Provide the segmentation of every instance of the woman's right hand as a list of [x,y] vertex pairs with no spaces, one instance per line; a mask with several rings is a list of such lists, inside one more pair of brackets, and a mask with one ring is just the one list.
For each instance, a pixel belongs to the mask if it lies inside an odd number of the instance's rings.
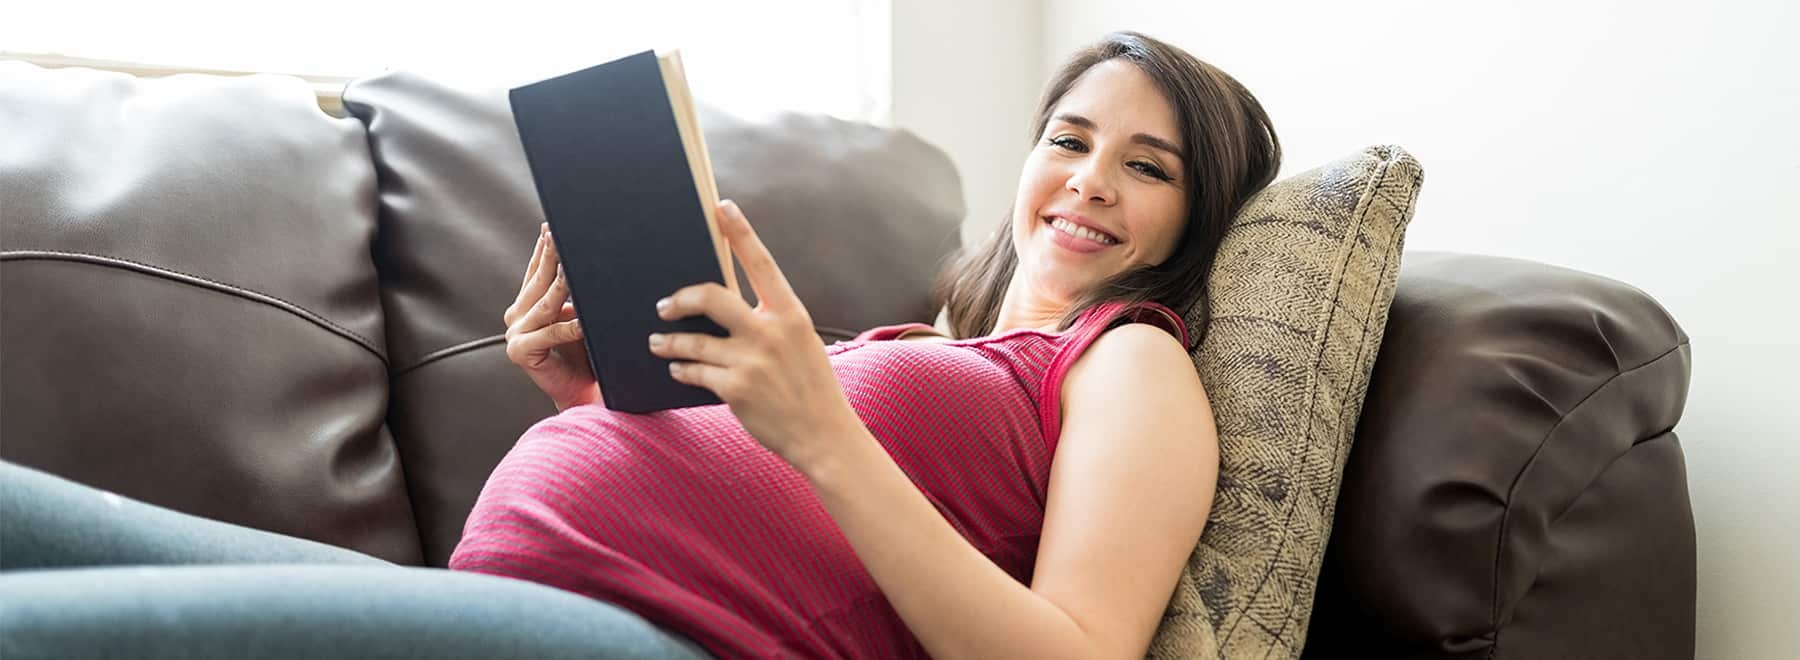
[[580,324],[572,304],[568,302],[568,288],[547,224],[543,224],[519,294],[502,316],[506,326],[506,346],[508,359],[523,368],[537,386],[552,399],[559,411],[601,400],[600,390],[587,358]]

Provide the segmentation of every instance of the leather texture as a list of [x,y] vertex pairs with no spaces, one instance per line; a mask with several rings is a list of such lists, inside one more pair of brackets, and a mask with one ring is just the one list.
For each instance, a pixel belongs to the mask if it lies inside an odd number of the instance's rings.
[[[375,246],[393,361],[392,415],[430,565],[446,562],[486,476],[527,427],[555,410],[504,353],[503,310],[515,299],[542,215],[504,89],[461,90],[409,72],[395,71],[351,82],[343,94],[347,111],[365,122],[379,183],[380,237]],[[812,316],[823,340],[847,339],[863,328],[931,319],[930,285],[936,267],[955,247],[964,210],[959,179],[947,155],[908,133],[814,115],[787,113],[751,120],[702,104],[696,109],[721,196],[738,202]],[[584,323],[604,322],[584,315]]]
[[1695,650],[1695,532],[1680,444],[1673,430],[1685,407],[1691,367],[1689,339],[1662,306],[1638,289],[1603,277],[1517,259],[1438,253],[1408,254],[1340,499],[1336,530],[1324,565],[1309,658],[1692,658]]
[[383,316],[369,246],[375,235],[374,176],[361,123],[320,113],[311,89],[294,77],[179,75],[155,80],[84,69],[50,70],[19,61],[0,61],[0,299],[0,336],[5,336],[0,458],[182,511],[345,546],[398,562],[419,562],[421,555],[398,455],[385,423],[388,389]]
[[1149,650],[1154,658],[1296,658],[1302,651],[1320,564],[1330,532],[1342,473],[1394,293],[1404,238],[1422,184],[1423,168],[1398,146],[1375,146],[1272,183],[1244,204],[1224,237],[1208,282],[1209,318],[1203,305],[1184,311],[1190,336],[1203,337],[1192,358],[1210,399],[1218,428],[1220,471],[1208,524],[1182,573]]

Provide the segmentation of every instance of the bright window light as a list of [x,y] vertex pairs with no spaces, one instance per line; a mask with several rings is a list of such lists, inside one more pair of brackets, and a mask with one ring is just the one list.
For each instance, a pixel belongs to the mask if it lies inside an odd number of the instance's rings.
[[383,0],[355,4],[248,2],[241,0],[164,0],[125,2],[12,2],[0,23],[0,47],[7,54],[42,54],[182,67],[355,77],[392,69],[411,69],[452,84],[477,87],[521,84],[646,49],[679,48],[695,97],[735,113],[749,115],[781,110],[818,112],[881,124],[889,123],[890,0],[802,0],[645,2],[518,0],[477,4],[415,0]]

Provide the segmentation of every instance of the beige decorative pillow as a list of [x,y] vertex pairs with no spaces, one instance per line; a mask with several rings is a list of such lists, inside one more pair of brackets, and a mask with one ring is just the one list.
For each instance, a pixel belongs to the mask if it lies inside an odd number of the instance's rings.
[[1183,573],[1150,648],[1152,658],[1296,658],[1300,655],[1345,463],[1394,294],[1405,228],[1411,218],[1423,173],[1418,161],[1398,146],[1379,146],[1270,184],[1242,209],[1225,237],[1210,278],[1211,321],[1202,321],[1199,307],[1186,312],[1191,334],[1205,337],[1192,355],[1220,425],[1221,472],[1209,523]]

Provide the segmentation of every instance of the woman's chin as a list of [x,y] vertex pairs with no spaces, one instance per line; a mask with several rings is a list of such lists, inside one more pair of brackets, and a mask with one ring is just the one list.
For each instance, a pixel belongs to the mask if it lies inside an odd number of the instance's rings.
[[1040,262],[1046,269],[1047,278],[1083,288],[1103,278],[1102,263],[1089,254],[1074,253],[1056,246],[1049,246],[1040,253]]
[[1073,252],[1049,242],[1046,235],[1034,236],[1035,259],[1030,260],[1037,271],[1033,279],[1036,288],[1039,292],[1070,303],[1105,279],[1093,255]]

